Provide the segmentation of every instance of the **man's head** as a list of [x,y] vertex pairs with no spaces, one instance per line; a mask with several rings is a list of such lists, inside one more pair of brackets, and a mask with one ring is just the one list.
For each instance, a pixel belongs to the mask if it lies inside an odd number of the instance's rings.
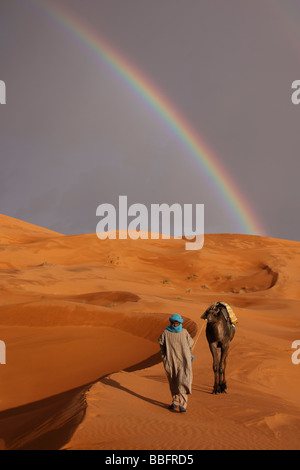
[[177,314],[173,314],[169,319],[170,323],[175,327],[177,327],[184,322],[183,321],[182,317],[179,314],[175,313]]

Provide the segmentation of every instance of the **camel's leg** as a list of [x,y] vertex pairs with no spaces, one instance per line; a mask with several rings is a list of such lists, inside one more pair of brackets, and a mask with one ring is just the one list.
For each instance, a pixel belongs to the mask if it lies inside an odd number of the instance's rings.
[[228,354],[229,348],[229,344],[221,348],[221,355],[219,367],[219,381],[220,389],[221,393],[226,393],[227,386],[226,383],[225,375],[226,363],[226,359]]
[[214,380],[215,378],[213,392],[211,393],[215,394],[220,393],[219,376],[219,352],[216,343],[211,343],[210,345],[209,343],[210,350],[213,357],[213,362]]
[[225,376],[226,366],[227,356],[224,361],[224,367],[223,371],[222,384],[220,384],[222,394],[223,393],[225,393],[227,389],[227,385]]

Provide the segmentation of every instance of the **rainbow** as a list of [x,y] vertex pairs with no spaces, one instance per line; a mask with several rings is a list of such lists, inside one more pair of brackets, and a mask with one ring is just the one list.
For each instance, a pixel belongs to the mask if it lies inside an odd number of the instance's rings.
[[101,36],[90,29],[89,25],[84,23],[81,18],[77,18],[75,14],[52,0],[28,0],[28,2],[37,8],[75,38],[89,50],[102,60],[161,118],[184,145],[200,165],[201,169],[206,175],[208,179],[218,193],[221,201],[225,204],[243,232],[248,234],[259,235],[265,235],[265,231],[255,212],[222,164],[207,144],[192,127],[186,119],[152,82],[126,58],[109,44]]

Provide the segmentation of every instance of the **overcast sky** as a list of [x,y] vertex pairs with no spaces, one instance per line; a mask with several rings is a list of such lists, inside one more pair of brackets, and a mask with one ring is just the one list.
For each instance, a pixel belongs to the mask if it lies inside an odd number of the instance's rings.
[[[147,206],[156,203],[205,204],[205,233],[227,232],[245,233],[244,229],[209,181],[208,177],[184,144],[160,117],[102,60],[28,0],[0,0],[0,79],[6,82],[7,103],[0,106],[0,213],[14,217],[67,234],[95,232],[97,222],[96,209],[99,204],[111,202],[117,209],[119,195],[128,195],[128,204],[141,203]],[[293,105],[291,99],[291,83],[300,78],[300,1],[294,0],[57,0],[78,16],[148,78],[186,119],[212,150],[236,183],[269,236],[299,241],[299,195],[300,106]]]

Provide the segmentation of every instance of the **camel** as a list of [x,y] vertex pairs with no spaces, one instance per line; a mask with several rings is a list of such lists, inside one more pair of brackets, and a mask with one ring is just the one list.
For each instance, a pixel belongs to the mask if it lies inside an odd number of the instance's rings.
[[215,394],[222,393],[226,393],[227,386],[225,376],[226,360],[229,350],[230,343],[235,335],[235,326],[231,322],[226,307],[221,302],[217,302],[209,307],[200,318],[207,320],[206,332],[206,336],[213,359],[213,368],[215,380],[212,393]]

